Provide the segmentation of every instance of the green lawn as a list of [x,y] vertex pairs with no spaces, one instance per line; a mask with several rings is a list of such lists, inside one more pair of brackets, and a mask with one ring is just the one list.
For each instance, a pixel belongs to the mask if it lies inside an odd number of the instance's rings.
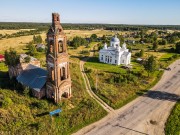
[[121,68],[120,66],[110,65],[102,63],[100,63],[98,57],[92,57],[88,60],[89,61],[85,63],[85,67],[89,69],[89,68],[93,68],[95,70],[100,70],[105,72],[118,73],[122,73],[122,74],[126,73],[126,70]]
[[165,131],[166,135],[180,135],[180,101],[179,101],[174,108],[171,113],[171,114],[168,119],[166,124]]
[[168,61],[168,59],[172,57],[174,55],[178,55],[174,53],[167,53],[163,55],[160,59],[160,61]]
[[[127,69],[122,68],[122,66],[111,65],[102,63],[99,62],[98,57],[91,57],[85,64],[85,69],[87,73],[93,91],[102,99],[108,104],[112,107],[116,109],[119,108],[125,104],[129,102],[139,95],[141,95],[156,84],[160,79],[163,73],[163,71],[159,71],[159,70],[156,71],[148,77],[148,74],[146,70],[144,70],[144,66],[140,64],[135,62],[131,62],[133,68],[129,70]],[[167,54],[169,53],[162,55],[159,59],[157,58],[158,67],[157,66],[157,70],[160,64],[162,64],[164,68],[168,66],[168,65],[180,57],[177,54],[177,58],[173,58],[175,54],[173,53]]]

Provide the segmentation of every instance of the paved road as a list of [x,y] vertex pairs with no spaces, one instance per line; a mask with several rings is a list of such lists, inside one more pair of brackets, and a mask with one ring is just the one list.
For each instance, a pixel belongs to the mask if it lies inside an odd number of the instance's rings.
[[107,116],[101,120],[82,129],[76,133],[74,134],[77,135],[131,135],[164,135],[164,125],[167,119],[172,108],[180,97],[180,60],[179,60],[175,62],[170,66],[172,70],[170,71],[165,71],[161,79],[156,86],[151,89],[147,94],[138,98],[120,109],[115,111],[116,112],[111,113]]

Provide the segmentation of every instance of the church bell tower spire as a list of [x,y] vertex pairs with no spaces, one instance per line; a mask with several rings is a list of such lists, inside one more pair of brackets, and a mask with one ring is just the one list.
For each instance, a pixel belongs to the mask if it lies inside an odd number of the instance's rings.
[[58,13],[53,13],[52,16],[52,25],[49,30],[47,34],[47,38],[48,46],[46,57],[48,74],[48,78],[46,86],[46,92],[47,98],[55,99],[54,100],[57,104],[61,99],[63,97],[67,98],[71,97],[71,80],[69,66],[69,57],[67,51],[67,39],[62,27],[60,23],[60,17]]

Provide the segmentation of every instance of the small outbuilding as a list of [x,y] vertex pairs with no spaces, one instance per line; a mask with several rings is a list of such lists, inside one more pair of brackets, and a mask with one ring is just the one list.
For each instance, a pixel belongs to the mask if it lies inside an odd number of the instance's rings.
[[25,70],[24,70],[18,75],[17,80],[20,83],[25,86],[30,88],[31,89],[34,96],[40,99],[41,98],[45,96],[45,86],[47,78],[47,71],[39,67],[29,64]]

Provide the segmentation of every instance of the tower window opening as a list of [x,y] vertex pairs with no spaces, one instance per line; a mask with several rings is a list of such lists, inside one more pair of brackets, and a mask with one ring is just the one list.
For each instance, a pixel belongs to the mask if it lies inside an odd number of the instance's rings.
[[50,77],[51,75],[51,80],[54,81],[54,69],[51,67],[50,69],[51,73]]
[[61,70],[61,81],[66,79],[66,72],[65,67],[63,67],[59,70]]
[[58,49],[59,53],[62,53],[63,51],[63,42],[61,41],[59,41],[58,45]]
[[51,52],[49,53],[53,53],[54,49],[53,51],[53,44],[54,44],[53,40],[50,41],[50,46],[48,47],[50,47],[49,51]]
[[57,21],[59,21],[59,17],[57,17]]

